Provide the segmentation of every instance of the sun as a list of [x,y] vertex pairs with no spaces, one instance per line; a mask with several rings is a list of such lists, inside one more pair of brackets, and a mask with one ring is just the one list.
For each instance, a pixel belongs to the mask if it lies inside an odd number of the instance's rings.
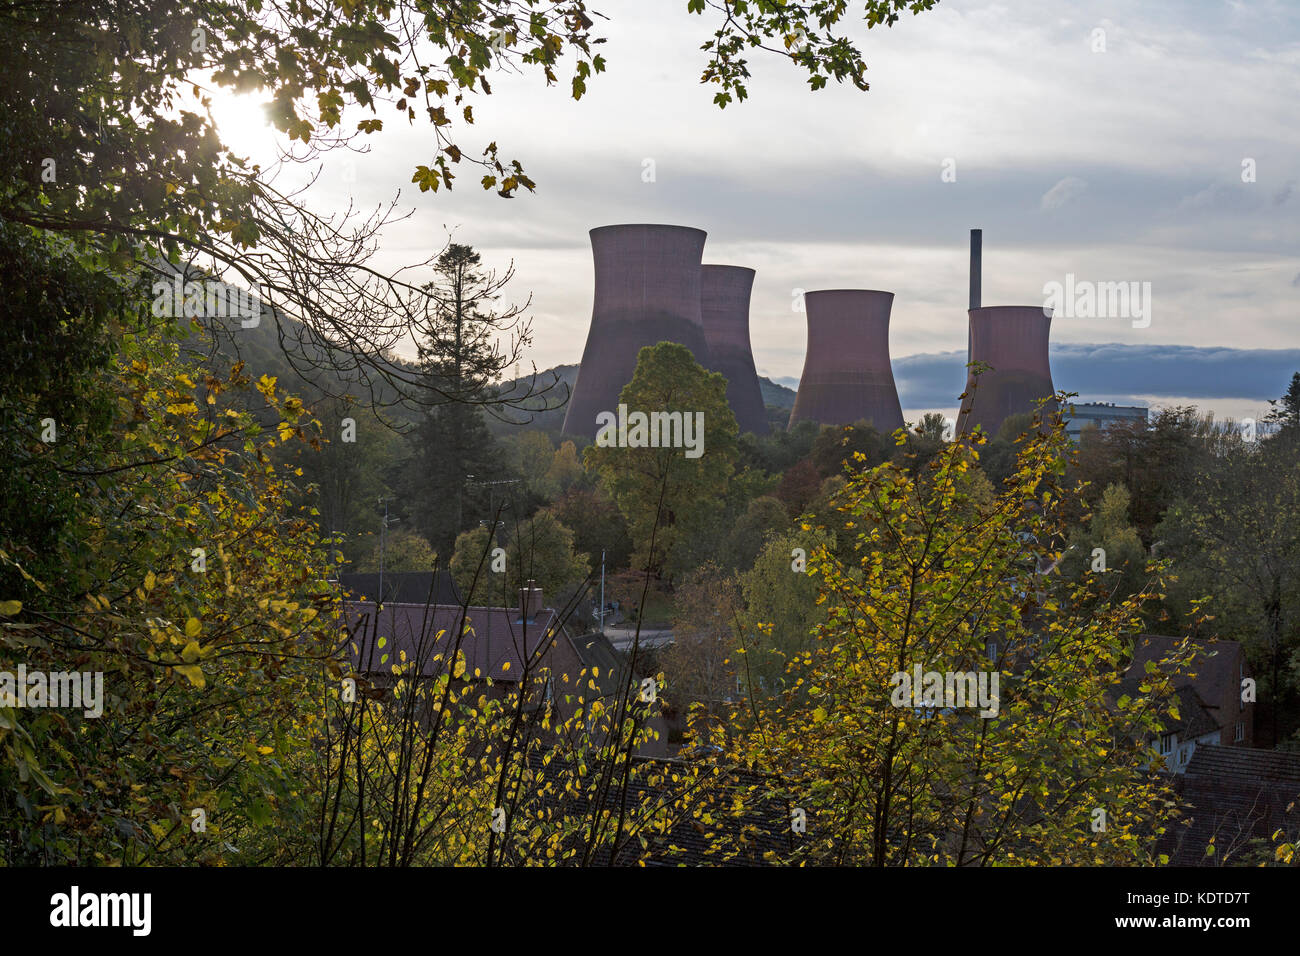
[[264,97],[256,93],[240,93],[208,83],[202,86],[203,93],[210,101],[209,110],[224,145],[237,155],[264,164],[275,156],[275,132],[266,116]]

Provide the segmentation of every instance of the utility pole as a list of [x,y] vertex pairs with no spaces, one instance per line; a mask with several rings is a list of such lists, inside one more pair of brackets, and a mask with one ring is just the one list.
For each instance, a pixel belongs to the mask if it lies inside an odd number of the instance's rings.
[[378,500],[384,504],[384,514],[381,529],[381,552],[379,566],[378,605],[382,611],[384,599],[383,583],[386,541],[386,530],[389,524],[388,505],[389,498],[385,496]]
[[605,549],[602,549],[601,570],[601,589],[599,619],[600,623],[599,627],[602,635],[604,634],[603,620],[605,609]]
[[[520,483],[520,479],[486,480],[475,480],[475,475],[466,475],[466,487],[478,486],[487,488],[489,504],[488,513],[490,517],[482,523],[486,524],[490,522],[490,535],[493,541],[496,542],[496,518],[493,509],[493,487],[497,485],[511,485]],[[509,508],[508,503],[502,507]]]

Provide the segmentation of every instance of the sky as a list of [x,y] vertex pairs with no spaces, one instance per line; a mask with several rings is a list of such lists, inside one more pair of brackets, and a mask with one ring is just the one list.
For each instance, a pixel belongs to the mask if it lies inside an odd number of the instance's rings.
[[[1148,317],[1056,315],[1051,328],[1054,383],[1086,400],[1198,405],[1223,417],[1260,416],[1300,362],[1300,2],[1191,0],[1095,3],[1090,0],[944,0],[932,10],[870,31],[853,15],[842,30],[858,42],[868,65],[869,92],[842,85],[811,92],[800,69],[778,56],[752,51],[748,101],[719,110],[699,78],[716,14],[689,15],[685,0],[592,0],[608,66],[578,103],[532,74],[493,77],[493,95],[475,100],[476,124],[459,143],[468,153],[494,139],[505,157],[518,157],[538,188],[508,201],[478,188],[476,168],[466,166],[453,192],[421,193],[409,182],[415,165],[428,162],[432,140],[426,127],[387,120],[365,156],[329,153],[306,201],[320,211],[397,202],[411,216],[387,228],[375,262],[394,268],[428,257],[452,234],[499,270],[514,262],[513,299],[532,297],[533,341],[528,357],[540,368],[579,361],[592,311],[591,227],[627,221],[691,225],[708,231],[704,260],[756,268],[751,308],[752,349],[759,372],[790,385],[802,370],[806,328],[797,290],[860,288],[894,291],[889,347],[906,418],[954,410],[964,383],[969,229],[983,229],[983,304],[1042,304],[1048,282],[1149,282]],[[270,140],[249,103],[225,98],[216,113],[227,141],[257,158],[268,155]]]

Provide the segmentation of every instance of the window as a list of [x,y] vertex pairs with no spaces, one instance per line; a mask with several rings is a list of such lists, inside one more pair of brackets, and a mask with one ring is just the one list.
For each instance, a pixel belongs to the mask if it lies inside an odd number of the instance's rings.
[[1173,748],[1174,736],[1173,732],[1160,735],[1159,744],[1159,753],[1163,755],[1167,755],[1171,753]]
[[1236,723],[1234,741],[1235,742],[1239,743],[1244,741],[1245,737],[1245,727],[1244,722],[1239,721]]

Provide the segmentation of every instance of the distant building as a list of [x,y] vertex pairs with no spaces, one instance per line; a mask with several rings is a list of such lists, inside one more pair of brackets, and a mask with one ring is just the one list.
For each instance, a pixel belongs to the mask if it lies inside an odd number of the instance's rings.
[[1129,406],[1110,403],[1090,402],[1092,403],[1069,403],[1063,416],[1067,420],[1066,431],[1071,440],[1077,443],[1080,439],[1083,429],[1090,424],[1102,430],[1114,424],[1135,421],[1147,422],[1148,408],[1141,406]]
[[[349,634],[348,649],[351,664],[359,678],[359,691],[381,700],[397,681],[394,666],[405,666],[407,674],[427,683],[451,673],[460,686],[474,686],[492,700],[514,700],[520,696],[522,680],[530,681],[523,690],[524,710],[552,709],[557,725],[575,715],[579,696],[613,705],[628,687],[628,660],[599,632],[573,634],[555,609],[544,607],[542,590],[531,585],[520,590],[518,607],[465,606],[452,601],[458,600],[455,586],[446,572],[384,575],[383,589],[390,599],[381,605],[371,596],[378,591],[377,575],[343,575],[343,610]],[[660,736],[637,749],[643,757],[667,754],[667,727],[658,714],[650,721]],[[458,651],[464,664],[463,671],[454,667]],[[428,710],[420,719],[431,720],[435,714]]]

